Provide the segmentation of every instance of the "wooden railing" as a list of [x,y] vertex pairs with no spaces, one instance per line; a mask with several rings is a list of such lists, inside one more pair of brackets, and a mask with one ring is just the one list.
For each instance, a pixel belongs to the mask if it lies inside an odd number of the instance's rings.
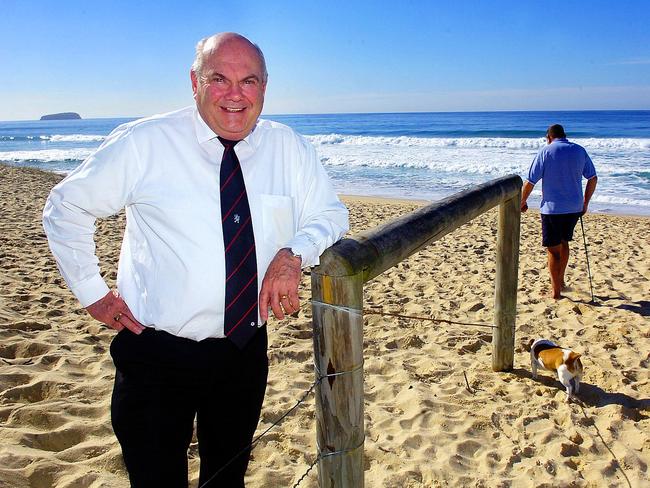
[[312,271],[312,303],[316,378],[324,378],[316,386],[316,404],[319,486],[323,488],[363,487],[363,447],[364,439],[363,404],[363,284],[435,241],[499,204],[495,294],[495,312],[492,345],[492,367],[494,371],[505,371],[513,368],[520,225],[520,204],[522,180],[519,176],[511,175],[488,182],[417,210],[376,228],[342,240],[321,255],[320,265]]

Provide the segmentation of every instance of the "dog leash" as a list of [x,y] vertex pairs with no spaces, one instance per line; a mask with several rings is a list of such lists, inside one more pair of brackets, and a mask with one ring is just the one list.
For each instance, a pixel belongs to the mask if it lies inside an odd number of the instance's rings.
[[588,251],[585,232],[584,227],[583,220],[581,214],[580,220],[585,251],[587,267],[589,281],[590,285],[591,299],[592,304],[595,301],[594,298],[592,280],[589,261]]

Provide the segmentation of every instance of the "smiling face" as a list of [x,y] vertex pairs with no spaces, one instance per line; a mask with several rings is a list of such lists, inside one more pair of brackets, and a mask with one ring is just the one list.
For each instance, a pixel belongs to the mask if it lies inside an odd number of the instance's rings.
[[259,52],[247,39],[235,34],[222,34],[209,38],[202,48],[202,62],[198,71],[191,70],[192,87],[198,111],[205,122],[217,135],[230,140],[241,140],[251,132],[262,110],[266,85],[265,71]]

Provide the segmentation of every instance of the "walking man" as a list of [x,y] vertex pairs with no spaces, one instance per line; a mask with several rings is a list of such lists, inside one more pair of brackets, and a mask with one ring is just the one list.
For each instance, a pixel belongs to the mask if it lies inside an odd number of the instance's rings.
[[[268,77],[264,57],[259,47],[237,33],[221,33],[199,41],[190,75],[195,104],[180,110],[127,123],[114,130],[95,153],[52,190],[44,210],[44,224],[49,243],[65,281],[91,316],[119,332],[110,345],[116,373],[111,409],[113,428],[120,443],[132,488],[183,488],[188,486],[188,451],[196,416],[200,461],[200,485],[211,487],[243,487],[250,451],[249,447],[259,419],[268,373],[266,320],[270,309],[279,320],[299,309],[298,290],[302,267],[318,264],[320,254],[348,230],[348,212],[337,197],[312,145],[284,125],[260,119]],[[95,219],[118,213],[124,207],[127,219],[117,277],[117,290],[110,291],[100,274],[93,239]]]
[[[549,126],[546,135],[547,145],[540,150],[531,165],[522,189],[521,212],[528,210],[527,200],[535,185],[541,178],[542,182],[542,199],[540,208],[542,227],[542,245],[547,248],[548,262],[552,288],[552,298],[557,299],[561,298],[561,293],[565,285],[564,277],[569,258],[569,243],[572,239],[575,226],[581,216],[587,212],[589,203],[597,184],[596,170],[589,156],[584,148],[567,140],[564,128],[558,124]],[[582,177],[588,179],[583,198]]]

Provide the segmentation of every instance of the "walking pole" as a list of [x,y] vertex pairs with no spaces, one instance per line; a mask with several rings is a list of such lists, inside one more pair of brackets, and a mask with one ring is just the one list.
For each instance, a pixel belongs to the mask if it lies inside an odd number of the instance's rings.
[[580,219],[580,220],[582,232],[586,258],[587,264],[588,275],[589,279],[591,296],[591,302],[594,302],[594,298],[592,280],[590,269],[589,261],[587,244],[582,216],[581,214]]

